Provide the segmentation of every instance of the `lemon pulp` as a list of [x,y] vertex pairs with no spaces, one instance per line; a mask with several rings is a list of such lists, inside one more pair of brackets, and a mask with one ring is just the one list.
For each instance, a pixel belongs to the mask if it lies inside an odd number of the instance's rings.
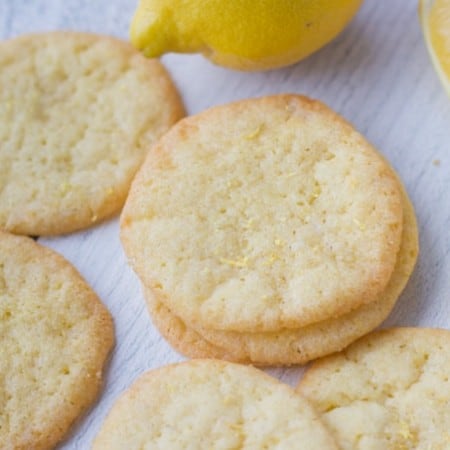
[[421,13],[422,23],[426,40],[433,62],[440,77],[450,95],[450,0],[421,0]]

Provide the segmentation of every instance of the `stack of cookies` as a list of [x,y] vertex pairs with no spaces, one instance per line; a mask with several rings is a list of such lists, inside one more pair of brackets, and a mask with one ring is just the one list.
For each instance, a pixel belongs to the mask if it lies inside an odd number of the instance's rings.
[[175,348],[190,357],[212,357],[262,365],[281,365],[300,364],[343,348],[381,323],[390,312],[413,270],[418,250],[417,230],[413,209],[397,176],[380,154],[342,118],[321,103],[297,95],[281,95],[243,101],[211,109],[178,122],[152,149],[133,182],[121,219],[121,238],[130,262],[142,282],[154,323]]

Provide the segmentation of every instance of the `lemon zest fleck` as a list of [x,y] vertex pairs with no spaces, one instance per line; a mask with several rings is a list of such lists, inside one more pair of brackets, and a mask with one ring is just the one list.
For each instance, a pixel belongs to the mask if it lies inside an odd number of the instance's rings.
[[219,260],[221,263],[231,265],[229,266],[241,268],[247,267],[248,263],[248,259],[247,257],[243,257],[236,260],[232,259],[226,258],[221,257]]
[[59,187],[59,190],[62,195],[64,195],[70,191],[73,187],[70,182],[63,182],[65,183],[61,183]]
[[364,231],[366,229],[365,225],[358,220],[359,219],[354,218],[353,221],[358,227],[361,231]]
[[264,126],[262,125],[264,124],[261,124],[253,130],[253,131],[243,137],[248,140],[251,140],[257,137],[261,132]]
[[249,218],[246,222],[244,222],[243,228],[246,229],[251,229],[253,228],[253,224],[254,220],[253,218]]

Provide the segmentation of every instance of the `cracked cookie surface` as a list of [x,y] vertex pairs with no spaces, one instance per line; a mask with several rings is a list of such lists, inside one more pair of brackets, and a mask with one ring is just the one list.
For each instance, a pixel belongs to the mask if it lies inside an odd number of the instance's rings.
[[183,107],[168,74],[159,62],[147,59],[137,53],[129,44],[113,38],[73,32],[56,32],[23,36],[0,43],[0,228],[19,234],[43,235],[64,233],[87,227],[119,211],[123,204],[133,176],[155,140],[183,115]]
[[282,329],[278,331],[262,333],[245,333],[211,330],[197,325],[193,328],[184,324],[180,318],[175,315],[147,289],[145,296],[153,322],[165,337],[178,351],[190,357],[217,357],[238,362],[249,362],[260,365],[280,365],[303,364],[311,360],[342,349],[377,326],[387,317],[405,286],[414,268],[418,253],[418,231],[413,207],[403,188],[403,202],[404,217],[402,241],[394,270],[386,288],[376,300],[339,317],[329,319],[297,329]]
[[337,450],[335,443],[309,404],[289,387],[254,368],[213,360],[192,360],[184,363],[168,366],[144,374],[119,398],[107,417],[93,445],[93,450],[190,449],[278,449]]
[[400,246],[403,224],[400,188],[391,170],[382,158],[350,125],[324,105],[301,96],[282,95],[243,101],[214,108],[181,121],[155,145],[134,181],[121,218],[121,236],[129,261],[146,287],[154,290],[161,301],[188,325],[198,323],[207,328],[243,332],[261,332],[305,326],[332,317],[336,317],[373,301],[385,288],[392,274]]
[[73,267],[61,256],[25,237],[0,232],[0,448],[11,450],[45,450],[53,448],[64,436],[72,424],[96,398],[101,386],[103,366],[113,343],[113,324],[109,313],[92,290]]
[[444,450],[450,448],[450,355],[449,351],[450,331],[441,329],[413,328],[393,328],[371,334],[358,341],[341,353],[324,358],[313,364],[299,384],[298,392],[308,398],[334,434],[340,447],[345,450],[398,450],[422,450],[429,449]]

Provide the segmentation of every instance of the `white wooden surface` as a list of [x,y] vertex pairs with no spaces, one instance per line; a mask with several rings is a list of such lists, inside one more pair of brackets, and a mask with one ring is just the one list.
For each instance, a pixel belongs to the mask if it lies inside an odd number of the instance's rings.
[[[416,0],[366,0],[357,17],[338,39],[308,59],[292,67],[264,73],[239,73],[214,66],[200,56],[170,55],[162,58],[180,89],[190,115],[211,106],[242,98],[285,92],[303,93],[322,100],[345,116],[389,159],[402,178],[416,208],[419,223],[421,251],[416,271],[392,314],[384,325],[401,325],[450,327],[450,99],[445,94],[432,67],[426,51],[418,21]],[[128,267],[118,237],[118,222],[116,218],[85,232],[40,241],[66,256],[81,272],[106,304],[114,317],[117,342],[106,376],[106,384],[100,400],[79,423],[67,440],[58,449],[63,450],[88,449],[104,417],[119,394],[143,371],[181,360],[152,327],[148,317],[137,279]],[[128,25],[138,0],[0,0],[0,38],[8,38],[25,32],[58,29],[70,29],[110,34],[127,39]],[[301,368],[267,370],[273,375],[292,385],[300,375]]]

